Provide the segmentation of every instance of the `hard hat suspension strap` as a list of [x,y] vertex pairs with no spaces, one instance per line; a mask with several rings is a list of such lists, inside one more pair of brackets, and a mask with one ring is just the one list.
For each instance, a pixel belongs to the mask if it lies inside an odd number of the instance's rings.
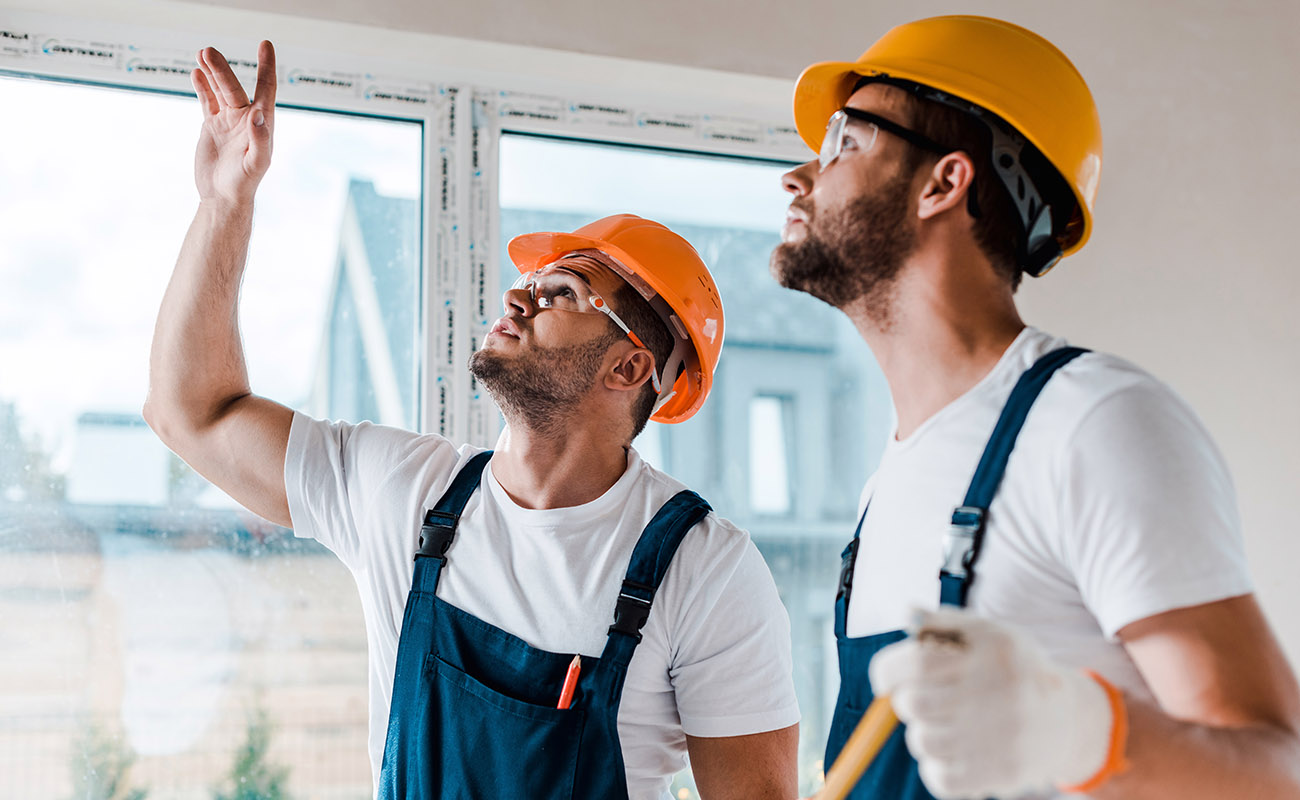
[[[1062,250],[1054,232],[1055,225],[1051,207],[1023,162],[1029,153],[1037,154],[1036,148],[1014,128],[999,116],[980,106],[929,86],[880,74],[863,77],[854,89],[871,82],[881,82],[901,88],[920,98],[947,106],[974,118],[983,124],[991,136],[990,158],[994,172],[1007,191],[1017,212],[1022,231],[1018,247],[1018,262],[1023,270],[1036,277],[1046,273],[1061,258]],[[968,192],[968,208],[973,217],[979,217],[979,210],[974,201],[974,186]],[[1068,210],[1061,209],[1062,215],[1068,216]]]

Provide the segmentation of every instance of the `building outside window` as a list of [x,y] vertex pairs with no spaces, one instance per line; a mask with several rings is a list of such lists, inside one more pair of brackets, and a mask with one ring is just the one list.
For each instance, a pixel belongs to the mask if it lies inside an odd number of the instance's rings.
[[[265,796],[368,798],[372,787],[366,750],[366,662],[363,624],[352,578],[330,553],[246,512],[165,449],[141,418],[154,316],[197,201],[191,167],[200,118],[192,98],[0,77],[0,104],[23,111],[24,125],[6,125],[5,150],[25,157],[0,160],[0,213],[5,232],[0,258],[0,683],[0,797],[125,799],[133,788],[159,798],[233,797],[239,779]],[[313,413],[415,425],[422,125],[284,109],[277,116],[276,161],[260,195],[241,318],[253,386],[260,392]]]

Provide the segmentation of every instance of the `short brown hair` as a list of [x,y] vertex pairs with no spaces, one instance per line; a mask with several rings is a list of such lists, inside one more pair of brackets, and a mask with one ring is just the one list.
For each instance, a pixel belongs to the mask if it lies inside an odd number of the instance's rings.
[[[918,133],[955,151],[963,151],[970,157],[975,167],[973,185],[969,191],[974,193],[973,233],[977,243],[990,260],[997,273],[1015,292],[1022,277],[1026,234],[1023,223],[1007,188],[992,167],[992,135],[986,123],[967,112],[924,97],[905,89],[911,128]],[[1072,217],[1076,203],[1065,181],[1033,145],[1026,142],[1021,157],[1021,162],[1044,201],[1052,207],[1054,233],[1063,232],[1068,220]],[[937,156],[921,148],[912,147],[906,165],[909,170],[914,170]]]
[[[614,295],[615,312],[645,344],[652,354],[655,362],[653,368],[657,371],[662,370],[673,350],[675,342],[664,321],[635,288],[625,282]],[[648,380],[644,385],[633,410],[633,440],[643,431],[652,413],[658,396],[653,387],[653,382]],[[661,375],[663,383],[671,383],[677,376]]]

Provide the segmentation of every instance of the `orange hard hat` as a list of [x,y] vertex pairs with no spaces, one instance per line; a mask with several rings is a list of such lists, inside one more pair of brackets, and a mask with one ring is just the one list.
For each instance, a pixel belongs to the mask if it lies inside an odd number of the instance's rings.
[[1078,205],[1078,216],[1070,221],[1059,246],[1064,256],[1080,250],[1090,236],[1102,160],[1102,136],[1097,106],[1082,76],[1066,56],[1046,39],[1018,25],[987,17],[956,15],[924,19],[900,25],[887,32],[854,62],[827,62],[810,65],[798,78],[794,95],[794,117],[800,137],[815,151],[819,151],[829,118],[845,104],[862,76],[883,77],[923,85],[993,112],[1037,148],[1069,187]]
[[[508,244],[508,254],[521,273],[538,270],[573,251],[596,248],[615,260],[616,272],[638,291],[663,318],[666,327],[676,342],[667,363],[656,367],[663,370],[663,391],[650,419],[665,423],[678,423],[690,418],[700,408],[711,389],[723,342],[724,314],[716,283],[691,243],[662,224],[630,214],[618,214],[600,219],[571,232],[541,232],[515,236]],[[682,371],[673,378],[680,365]]]

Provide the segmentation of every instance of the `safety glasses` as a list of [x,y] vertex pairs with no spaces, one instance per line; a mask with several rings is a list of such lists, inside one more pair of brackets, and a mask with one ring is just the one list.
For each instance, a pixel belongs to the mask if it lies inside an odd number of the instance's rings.
[[843,150],[847,131],[850,121],[857,121],[864,124],[858,126],[860,132],[852,138],[854,147],[861,152],[872,150],[881,129],[917,146],[941,154],[951,153],[952,149],[876,114],[848,107],[835,111],[828,122],[827,129],[818,157],[820,173],[838,158]]
[[[612,309],[607,302],[576,274],[561,268],[554,263],[540,270],[521,274],[511,288],[526,290],[536,308],[577,313],[600,313],[606,316],[638,347],[649,349],[644,343]],[[652,372],[652,384],[656,394],[661,391],[661,382],[656,370]]]

